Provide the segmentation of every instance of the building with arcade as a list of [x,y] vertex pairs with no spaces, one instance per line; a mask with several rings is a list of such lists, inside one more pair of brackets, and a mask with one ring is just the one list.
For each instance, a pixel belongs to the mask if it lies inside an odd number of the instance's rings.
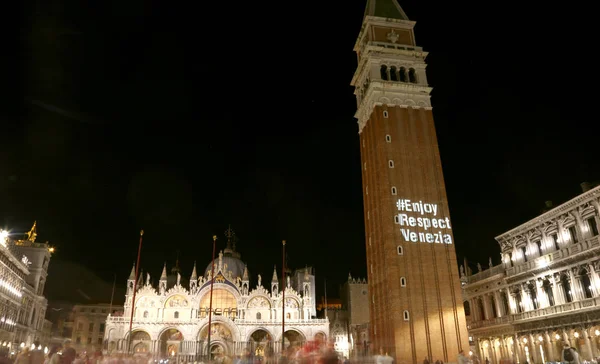
[[483,361],[487,358],[493,364],[508,361],[519,363],[561,362],[564,343],[578,350],[582,362],[600,358],[600,188],[583,182],[581,194],[555,208],[548,202],[546,212],[496,237],[501,249],[502,263],[494,266],[490,260],[489,269],[484,269],[478,264],[479,272],[472,274],[468,268],[461,268],[463,288],[464,306],[467,313],[471,351]]
[[[227,248],[220,252],[214,263],[214,274],[211,274],[212,262],[208,264],[202,276],[198,276],[195,264],[188,282],[184,282],[177,262],[169,275],[165,264],[157,286],[152,285],[150,275],[140,274],[134,305],[133,300],[135,273],[133,268],[127,283],[127,289],[123,316],[117,317],[109,315],[106,322],[104,345],[106,351],[132,352],[140,354],[149,353],[156,357],[175,357],[180,361],[192,361],[219,352],[228,355],[239,355],[247,348],[258,356],[279,352],[282,346],[299,345],[318,336],[326,340],[329,333],[329,320],[316,318],[314,276],[310,267],[286,273],[285,282],[281,282],[275,267],[270,283],[265,283],[258,274],[251,284],[248,268],[228,238]],[[211,281],[212,285],[212,307],[210,344],[208,338]],[[132,323],[131,341],[129,335],[131,311],[135,307]]]

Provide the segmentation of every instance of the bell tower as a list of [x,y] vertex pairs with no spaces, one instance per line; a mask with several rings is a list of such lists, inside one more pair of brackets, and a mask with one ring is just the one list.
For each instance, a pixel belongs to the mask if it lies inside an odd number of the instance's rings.
[[430,97],[431,89],[427,82],[425,59],[427,55],[415,42],[414,30],[415,22],[410,21],[396,0],[368,0],[362,27],[354,48],[358,57],[358,66],[351,83],[355,90],[361,155],[370,313],[371,353],[383,350],[400,362],[416,363],[426,358],[432,361],[455,362],[459,351],[469,349],[454,242]]

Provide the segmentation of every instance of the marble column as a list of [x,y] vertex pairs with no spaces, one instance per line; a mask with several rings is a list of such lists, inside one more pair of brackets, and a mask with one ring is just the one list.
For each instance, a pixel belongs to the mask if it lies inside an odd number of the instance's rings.
[[507,297],[509,301],[509,306],[510,314],[514,314],[518,313],[517,305],[516,294],[511,292],[510,291],[507,287],[506,291]]
[[598,274],[596,273],[592,264],[588,264],[588,269],[589,273],[588,275],[592,288],[592,292],[594,297],[600,296],[600,287]]
[[502,303],[500,291],[495,291],[493,294],[495,306],[496,306],[496,311],[498,315],[498,317],[504,317],[506,314],[506,312],[504,312],[504,305],[502,305]]
[[543,289],[543,280],[539,277],[535,282],[535,286],[538,303],[538,307],[541,308],[545,308],[549,306],[549,300],[546,294]]
[[580,333],[583,337],[586,349],[586,354],[585,352],[584,358],[587,360],[591,360],[593,357],[593,353],[591,344],[590,339],[588,333],[588,329],[583,327]]
[[555,361],[555,354],[553,345],[552,340],[548,331],[545,331],[543,336],[545,345],[546,357],[546,362],[550,361],[551,362]]
[[529,289],[527,286],[527,283],[524,283],[520,285],[521,293],[521,301],[523,304],[524,311],[529,311],[533,310],[533,303],[532,298],[530,294]]
[[558,304],[565,304],[568,302],[567,299],[568,292],[565,291],[563,284],[563,281],[568,278],[566,277],[558,275],[555,278],[555,286],[557,291],[557,295],[556,297]]

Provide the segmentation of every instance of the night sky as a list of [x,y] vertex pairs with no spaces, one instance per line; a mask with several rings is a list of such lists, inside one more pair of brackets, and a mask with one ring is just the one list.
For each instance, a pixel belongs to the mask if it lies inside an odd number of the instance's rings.
[[[366,276],[359,146],[355,113],[356,103],[350,83],[357,62],[353,48],[362,20],[365,1],[245,2],[215,2],[173,3],[137,0],[92,2],[47,0],[37,5],[24,2],[18,23],[7,107],[1,110],[5,129],[0,135],[0,224],[14,233],[25,232],[36,219],[40,241],[48,240],[58,248],[51,265],[71,260],[89,268],[110,283],[115,272],[122,285],[136,256],[139,230],[145,229],[141,266],[157,279],[165,260],[171,266],[180,251],[180,263],[187,276],[196,260],[203,270],[210,260],[213,233],[219,235],[218,248],[225,248],[224,232],[230,223],[239,238],[237,246],[252,273],[270,277],[274,264],[281,268],[281,239],[287,239],[288,264],[293,267],[316,266],[319,293],[326,277],[331,295],[351,271],[354,276]],[[547,199],[560,203],[580,193],[580,182],[600,180],[594,90],[596,75],[587,34],[592,28],[581,13],[565,7],[525,8],[522,2],[491,3],[406,0],[400,4],[416,25],[416,42],[428,52],[428,77],[433,89],[434,111],[458,255],[486,265],[489,256],[499,263],[499,249],[494,237],[538,214]]]

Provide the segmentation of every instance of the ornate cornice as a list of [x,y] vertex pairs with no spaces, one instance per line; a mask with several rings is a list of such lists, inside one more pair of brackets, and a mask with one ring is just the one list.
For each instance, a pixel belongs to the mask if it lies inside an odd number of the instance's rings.
[[579,195],[576,197],[529,221],[516,227],[505,233],[500,235],[495,238],[501,246],[511,239],[513,237],[524,234],[529,230],[533,229],[551,220],[555,219],[568,212],[598,198],[600,194],[600,186]]
[[415,85],[415,84],[402,83],[391,81],[372,81],[365,96],[360,105],[355,115],[358,120],[359,130],[360,134],[370,117],[374,108],[383,105],[391,107],[399,106],[400,107],[430,110],[432,109],[430,97],[431,87]]

